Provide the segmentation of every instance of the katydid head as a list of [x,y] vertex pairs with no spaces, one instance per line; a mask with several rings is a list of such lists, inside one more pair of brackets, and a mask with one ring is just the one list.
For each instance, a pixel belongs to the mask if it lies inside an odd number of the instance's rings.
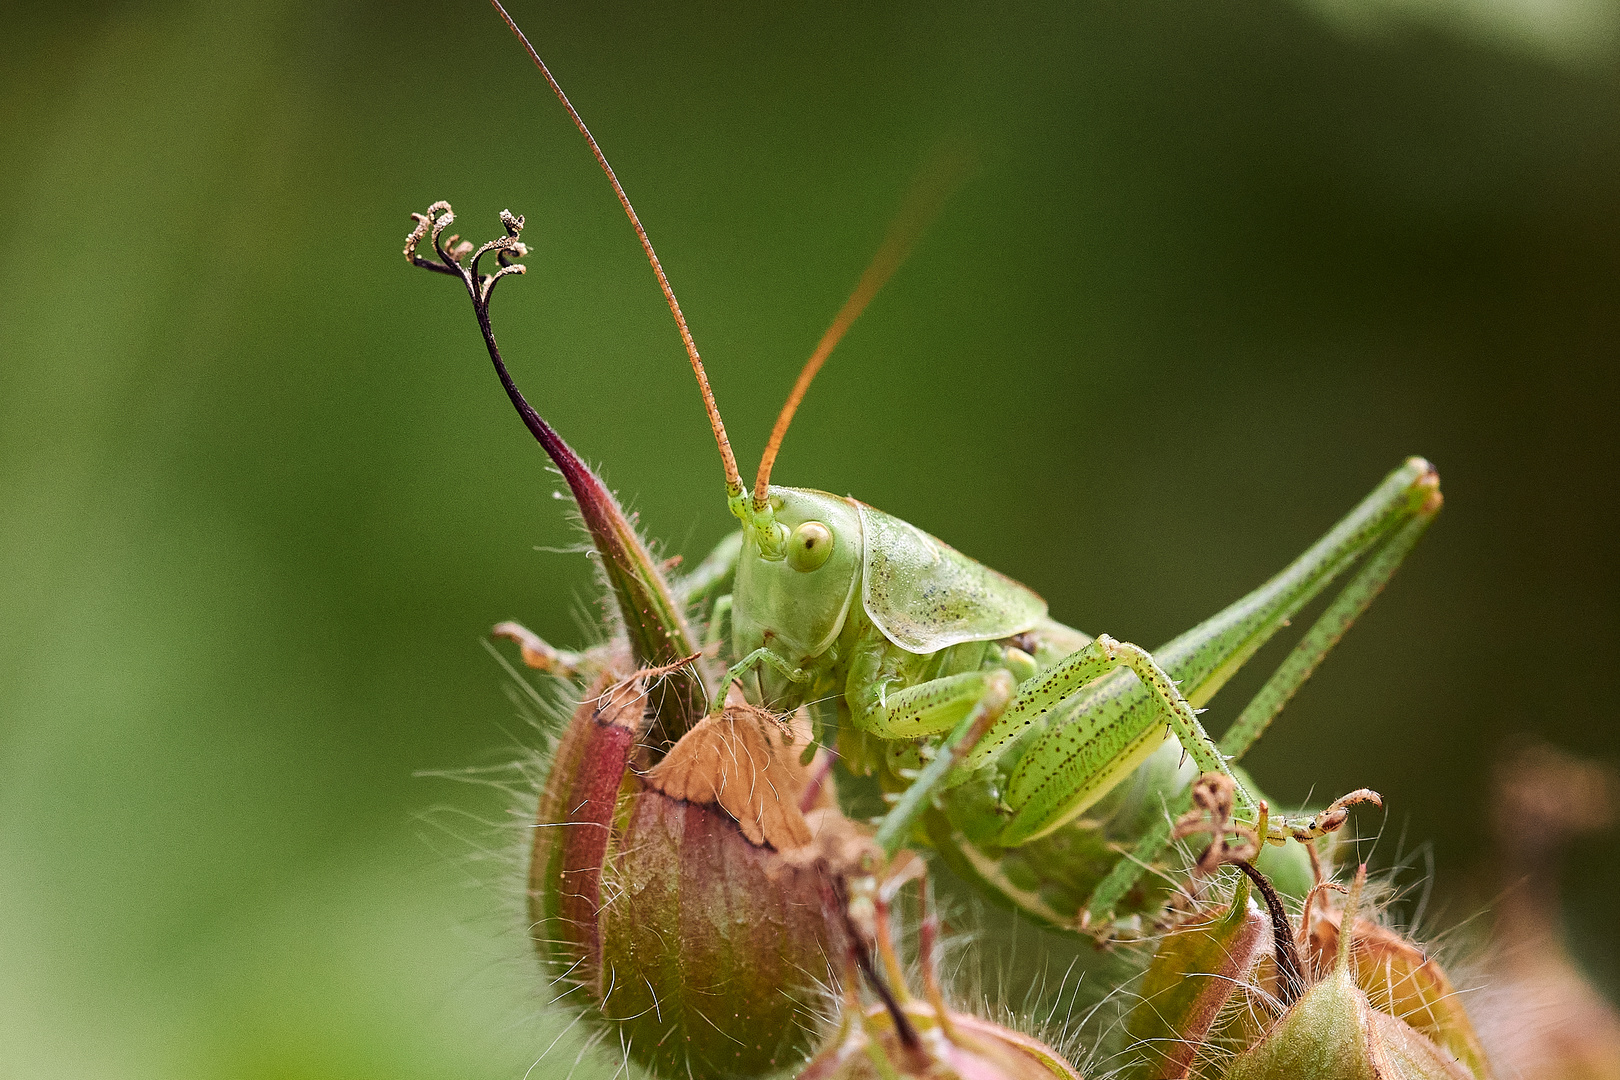
[[732,613],[734,641],[739,656],[764,646],[797,662],[820,656],[829,648],[845,624],[859,582],[864,550],[861,517],[852,501],[825,492],[771,486],[765,495],[773,527],[781,540],[777,557],[762,550],[753,530],[747,528],[736,574],[735,593],[737,600]]

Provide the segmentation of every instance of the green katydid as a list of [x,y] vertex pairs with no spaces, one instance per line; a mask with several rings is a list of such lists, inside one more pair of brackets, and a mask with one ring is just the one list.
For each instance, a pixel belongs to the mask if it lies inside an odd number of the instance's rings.
[[[892,746],[930,739],[931,761],[911,781],[879,828],[878,842],[893,852],[934,796],[962,786],[999,790],[988,847],[1015,848],[1058,831],[1107,795],[1171,738],[1200,771],[1233,777],[1239,818],[1253,825],[1263,816],[1259,801],[1229,768],[1391,575],[1440,506],[1437,475],[1429,463],[1415,457],[1390,474],[1360,505],[1283,572],[1227,609],[1153,653],[1102,634],[1094,639],[1051,620],[1039,596],[903,521],[849,498],[813,490],[768,486],[768,456],[752,495],[729,500],[742,525],[731,594],[717,603],[731,615],[733,664],[725,681],[755,673],[754,695],[777,711],[828,698],[838,701],[841,725]],[[1367,561],[1217,747],[1195,713],[1253,653],[1341,572],[1365,555]],[[1105,914],[1168,840],[1168,829],[1153,830],[1091,897],[1090,913]],[[1311,839],[1344,820],[1338,805],[1331,815],[1297,824],[1273,817],[1264,840]],[[987,823],[963,830],[959,846]],[[1002,755],[1016,760],[996,770]]]
[[[1262,829],[1266,841],[1317,836],[1344,821],[1343,799],[1329,814],[1295,823],[1272,815],[1231,767],[1393,573],[1441,506],[1437,474],[1417,457],[1392,472],[1362,503],[1276,577],[1218,614],[1154,652],[1104,635],[1094,638],[1052,621],[1040,596],[911,525],[854,499],[770,483],[773,461],[803,393],[841,335],[904,256],[905,243],[887,244],[806,365],[775,426],[751,491],[745,488],[697,348],[645,230],[595,141],[540,58],[496,0],[492,0],[583,133],[633,224],[679,328],[722,459],[729,509],[742,525],[688,581],[685,595],[710,603],[712,644],[729,618],[731,667],[709,692],[716,711],[734,682],[759,704],[784,712],[824,700],[837,703],[840,748],[852,765],[880,771],[896,800],[879,827],[878,840],[891,853],[917,836],[922,820],[932,841],[987,886],[1051,922],[1070,920],[996,872],[998,858],[1070,827],[1171,743],[1201,771],[1233,777],[1237,823]],[[1218,744],[1204,731],[1196,713],[1240,666],[1322,590],[1359,560],[1363,564]],[[1134,851],[1083,883],[1081,922],[1109,914],[1170,840],[1163,801],[1134,838]],[[1185,782],[1174,769],[1155,794],[1168,802]],[[550,649],[531,637],[526,654]]]

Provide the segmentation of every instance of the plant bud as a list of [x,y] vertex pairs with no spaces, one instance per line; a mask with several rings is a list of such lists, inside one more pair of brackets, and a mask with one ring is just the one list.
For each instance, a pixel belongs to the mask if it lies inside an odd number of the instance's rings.
[[[852,961],[845,973],[843,1007],[837,1031],[798,1076],[799,1080],[1081,1080],[1080,1075],[1061,1055],[1037,1039],[976,1016],[956,1011],[947,1006],[939,981],[937,951],[938,921],[929,909],[926,869],[919,858],[903,854],[889,869],[882,887],[868,876],[858,886],[862,895],[851,902],[849,877],[843,877],[839,891]],[[920,883],[919,962],[926,996],[921,1001],[910,994],[890,934],[888,899],[911,879]],[[857,966],[863,971],[880,1001],[864,1006],[857,995]],[[872,939],[879,964],[872,966],[866,940]],[[834,869],[841,865],[835,855],[822,861]]]
[[[532,934],[570,1002],[614,1029],[632,1059],[666,1076],[757,1077],[802,1059],[812,1041],[811,1019],[823,1000],[829,945],[825,880],[816,863],[783,855],[810,843],[813,832],[799,801],[819,801],[811,770],[800,766],[792,746],[806,735],[739,701],[693,727],[657,766],[649,768],[641,738],[647,727],[644,680],[612,682],[604,676],[581,704],[562,739],[538,809],[529,887]],[[823,807],[814,816],[838,815]]]
[[1252,900],[1247,881],[1241,883],[1232,903],[1191,917],[1162,938],[1139,988],[1140,1003],[1127,1018],[1127,1032],[1142,1053],[1141,1075],[1178,1080],[1192,1075],[1212,1031],[1234,993],[1249,990],[1257,964],[1273,950],[1268,918]]
[[969,1014],[950,1012],[944,1025],[932,1005],[914,999],[900,1008],[915,1039],[909,1043],[898,1033],[892,1012],[883,1004],[868,1006],[857,1019],[847,1019],[834,1040],[820,1052],[798,1076],[798,1080],[892,1080],[896,1078],[938,1080],[1080,1080],[1080,1076],[1057,1052],[1031,1037]]
[[[1232,1060],[1223,1080],[1291,1080],[1306,1076],[1326,1080],[1489,1080],[1482,1054],[1467,1063],[1411,1023],[1374,1006],[1363,986],[1370,983],[1379,988],[1385,1001],[1400,1007],[1416,1006],[1410,1017],[1450,1042],[1477,1051],[1477,1044],[1465,1014],[1435,996],[1450,987],[1438,967],[1423,959],[1416,947],[1385,931],[1376,945],[1363,948],[1357,912],[1366,877],[1364,866],[1359,869],[1342,919],[1357,928],[1356,941],[1347,951],[1335,948],[1331,970],[1298,998],[1258,1042]],[[1420,988],[1395,987],[1397,964]],[[1325,949],[1312,949],[1316,958],[1325,959]]]
[[[783,858],[812,839],[803,811],[817,789],[791,749],[809,737],[737,699],[717,718],[703,716],[715,664],[697,645],[685,608],[692,595],[675,589],[613,494],[521,395],[500,354],[488,319],[490,293],[501,278],[522,271],[521,217],[502,214],[505,236],[478,249],[440,235],[455,217],[447,203],[437,203],[415,219],[404,253],[413,264],[460,277],[471,296],[491,361],[521,420],[552,459],[573,495],[617,617],[611,644],[579,654],[555,649],[516,623],[500,623],[494,634],[517,641],[525,663],[565,680],[596,677],[560,740],[538,806],[528,888],[532,935],[571,1004],[614,1028],[629,1057],[672,1076],[751,1077],[774,1071],[804,1052],[810,1040],[802,1016],[815,1011],[826,966],[825,888],[820,864]],[[723,587],[725,571],[712,565],[697,588]],[[500,269],[481,275],[478,259],[495,250]],[[430,236],[437,262],[415,251]]]
[[[1356,919],[1350,968],[1356,985],[1368,998],[1372,1008],[1402,1021],[1454,1056],[1479,1080],[1485,1080],[1490,1074],[1486,1056],[1462,1001],[1442,967],[1419,946],[1395,932],[1364,919]],[[1311,963],[1320,971],[1334,965],[1340,941],[1340,914],[1325,912],[1315,919],[1307,937],[1306,951]]]
[[[1348,956],[1339,957],[1339,928],[1346,915],[1306,904],[1312,930],[1300,944],[1277,893],[1253,865],[1237,861],[1248,880],[1239,883],[1232,903],[1190,917],[1163,938],[1140,984],[1140,998],[1125,1022],[1136,1060],[1131,1075],[1154,1080],[1293,1080],[1490,1080],[1492,1074],[1474,1029],[1447,976],[1419,947],[1396,933],[1354,916],[1365,880],[1365,868],[1359,871],[1346,909],[1356,930]],[[1265,911],[1251,899],[1251,881],[1265,899]]]
[[1476,1080],[1472,1074],[1433,1043],[1404,1022],[1371,1007],[1366,995],[1356,986],[1347,969],[1339,968],[1307,991],[1257,1046],[1235,1058],[1225,1080],[1297,1080],[1306,1076],[1320,1080]]

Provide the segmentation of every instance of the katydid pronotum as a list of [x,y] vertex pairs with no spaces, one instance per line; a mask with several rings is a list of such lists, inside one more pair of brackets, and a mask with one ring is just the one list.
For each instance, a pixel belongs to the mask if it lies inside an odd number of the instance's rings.
[[[729,510],[742,524],[686,582],[685,599],[706,605],[712,647],[730,659],[725,675],[703,687],[717,711],[734,683],[756,703],[784,713],[815,704],[814,748],[826,735],[826,704],[836,707],[837,746],[851,768],[879,773],[893,804],[878,826],[877,841],[891,854],[907,843],[925,839],[991,891],[1051,923],[1101,926],[1169,843],[1171,818],[1186,775],[1173,767],[1149,794],[1159,800],[1108,866],[1080,882],[1081,895],[1060,906],[996,868],[1006,854],[1059,834],[1171,747],[1202,772],[1225,774],[1235,783],[1235,824],[1258,830],[1266,843],[1313,839],[1343,822],[1345,799],[1320,816],[1293,822],[1272,814],[1230,764],[1244,753],[1395,571],[1441,506],[1437,473],[1423,459],[1410,458],[1283,572],[1210,619],[1153,652],[1102,634],[1094,638],[1051,620],[1040,596],[905,522],[845,496],[770,484],[773,461],[803,393],[841,335],[904,255],[903,249],[882,251],[807,363],[776,423],[751,490],[745,488],[696,344],[646,233],[601,150],[538,55],[497,1],[492,0],[584,135],[636,230],[680,332],[722,460]],[[1359,562],[1358,569],[1218,743],[1205,732],[1196,713],[1239,668],[1321,591]],[[519,271],[521,219],[503,215],[508,236],[474,254],[468,284],[503,384],[525,410],[488,330],[488,293],[499,276]],[[510,626],[532,664],[566,675],[569,656]],[[428,213],[406,251],[421,266],[413,246],[431,224],[436,249],[442,225]],[[502,270],[479,279],[477,258],[496,249]]]

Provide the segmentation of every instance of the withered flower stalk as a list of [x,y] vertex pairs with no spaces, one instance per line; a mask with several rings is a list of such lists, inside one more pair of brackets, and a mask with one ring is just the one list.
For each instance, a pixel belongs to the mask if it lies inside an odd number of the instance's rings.
[[[486,348],[503,387],[524,423],[555,464],[573,494],[618,605],[636,666],[648,668],[682,665],[681,677],[660,680],[650,693],[649,712],[655,719],[648,737],[659,756],[703,715],[707,695],[700,672],[688,662],[699,651],[688,623],[665,578],[628,516],[602,481],[523,397],[503,360],[490,321],[489,304],[498,280],[525,272],[525,265],[512,260],[527,256],[529,248],[520,239],[524,218],[503,209],[500,218],[505,234],[476,248],[458,235],[442,236],[456,215],[447,201],[432,203],[425,214],[411,214],[416,225],[405,241],[404,256],[417,267],[460,278],[468,292]],[[528,633],[512,624],[502,624],[503,634],[525,643],[525,654],[544,652],[523,636]],[[481,259],[493,252],[499,267],[492,273],[480,272]],[[421,256],[417,247],[429,238],[436,258]]]

